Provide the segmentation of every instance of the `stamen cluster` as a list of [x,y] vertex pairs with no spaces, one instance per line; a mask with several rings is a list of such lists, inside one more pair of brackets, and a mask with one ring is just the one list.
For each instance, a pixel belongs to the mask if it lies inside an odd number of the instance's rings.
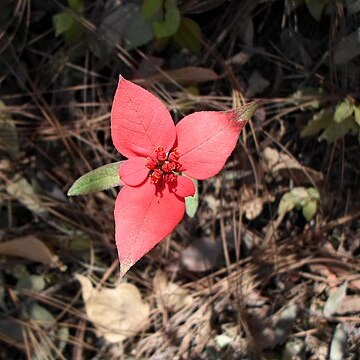
[[176,181],[178,174],[184,170],[182,166],[178,161],[180,157],[176,147],[167,154],[163,146],[157,146],[154,151],[155,153],[155,157],[147,157],[146,161],[145,166],[151,170],[149,174],[150,179],[153,184],[158,184],[163,180],[169,183]]

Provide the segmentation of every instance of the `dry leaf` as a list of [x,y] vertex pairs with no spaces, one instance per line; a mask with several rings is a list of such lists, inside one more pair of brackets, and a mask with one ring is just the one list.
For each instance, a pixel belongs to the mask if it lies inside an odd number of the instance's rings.
[[255,219],[262,211],[265,202],[273,202],[275,199],[275,197],[271,195],[267,196],[256,196],[256,194],[253,187],[244,185],[241,192],[241,205],[242,209],[245,213],[245,217],[249,220]]
[[352,295],[354,296],[347,296],[343,299],[341,303],[336,310],[336,314],[343,315],[349,313],[360,313],[360,296],[356,295]]
[[219,77],[213,70],[206,68],[198,67],[194,66],[191,66],[178,69],[163,71],[155,75],[148,77],[145,82],[148,82],[177,83],[181,85],[188,85],[195,84],[208,81],[216,81]]
[[221,254],[222,247],[221,243],[221,239],[214,239],[211,237],[203,237],[195,240],[187,247],[182,251],[181,257],[181,261],[183,265],[187,270],[196,272],[200,272],[207,271],[215,267],[218,261]]
[[323,312],[325,317],[329,318],[335,314],[346,296],[347,287],[348,285],[346,281],[344,284],[343,284],[331,293],[328,298],[324,306]]
[[9,256],[13,256],[25,258],[29,260],[39,262],[48,265],[56,266],[60,266],[58,256],[53,254],[50,250],[44,243],[44,242],[34,236],[31,235],[22,237],[6,241],[0,243],[0,254]]
[[291,178],[298,184],[307,183],[312,181],[316,183],[323,179],[323,174],[317,171],[302,165],[294,158],[293,158],[287,154],[278,152],[277,150],[269,147],[266,147],[262,153],[262,166],[265,171],[274,173],[279,172],[283,176]]
[[161,271],[157,271],[154,278],[153,282],[156,299],[158,307],[163,310],[167,310],[171,312],[176,312],[186,305],[192,303],[193,299],[189,294],[187,290],[172,282],[168,282],[167,277],[165,273]]
[[103,288],[99,290],[94,288],[88,278],[82,275],[77,274],[76,277],[82,285],[82,293],[86,311],[89,320],[93,322],[99,334],[105,338],[108,342],[113,343],[120,342],[136,334],[148,326],[150,308],[149,304],[142,301],[141,295],[137,287],[128,283],[120,283],[115,289]]

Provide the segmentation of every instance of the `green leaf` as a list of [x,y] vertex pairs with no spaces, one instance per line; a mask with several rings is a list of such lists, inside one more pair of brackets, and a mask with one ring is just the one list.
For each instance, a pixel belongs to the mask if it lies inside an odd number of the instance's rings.
[[181,47],[186,48],[196,53],[200,53],[201,49],[201,42],[202,34],[200,26],[196,22],[191,19],[186,17],[182,17],[181,20],[180,25],[178,30],[174,36],[174,41]]
[[360,106],[359,105],[357,106],[354,107],[355,122],[360,126]]
[[190,196],[185,198],[186,212],[189,217],[194,217],[197,210],[199,204],[198,189],[198,182],[196,179],[192,179],[192,182],[193,180],[195,187],[195,191],[196,189],[194,196]]
[[307,221],[310,221],[316,212],[317,208],[317,204],[320,198],[318,190],[314,188],[295,187],[288,192],[284,194],[280,202],[278,210],[278,214],[289,212],[295,208],[302,208],[302,212]]
[[141,9],[141,14],[143,19],[149,19],[161,10],[163,4],[163,0],[144,0]]
[[169,37],[176,33],[180,25],[180,18],[181,20],[180,12],[176,3],[175,0],[166,0],[165,5],[165,17],[164,21],[158,21],[154,22],[154,29],[155,37],[158,39]]
[[123,35],[126,42],[126,48],[129,50],[133,49],[146,44],[150,42],[154,37],[152,29],[152,25],[150,21],[143,18],[140,12],[140,7],[137,12],[133,15],[131,19],[127,25]]
[[85,174],[75,181],[69,190],[67,195],[70,196],[79,195],[83,195],[111,188],[120,185],[120,179],[118,174],[119,168],[123,161],[114,163],[108,164],[98,168]]
[[82,10],[83,5],[82,0],[67,0],[68,2],[69,7],[75,12],[82,12],[83,8]]
[[302,211],[303,215],[307,221],[310,221],[312,219],[316,212],[317,208],[317,201],[315,200],[311,200],[303,206]]
[[320,137],[320,139],[325,139],[328,143],[332,143],[346,135],[349,132],[357,133],[358,132],[357,125],[356,126],[355,120],[353,116],[351,116],[346,119],[340,123],[333,121],[331,125],[326,129]]
[[346,100],[337,105],[337,106],[335,110],[334,119],[335,122],[340,123],[349,117],[353,114],[354,108],[352,104],[347,100]]
[[325,8],[329,4],[329,0],[305,0],[305,3],[309,11],[312,16],[316,21],[320,21]]
[[34,320],[39,321],[45,322],[50,324],[55,322],[55,318],[47,309],[35,302],[29,304],[27,308],[27,312],[30,318]]
[[72,14],[68,12],[63,12],[53,16],[53,22],[55,30],[55,35],[56,37],[62,34],[64,35],[65,40],[69,43],[73,42],[79,38],[79,36],[82,32],[83,28],[76,18],[74,18]]
[[55,31],[55,35],[56,37],[67,32],[74,26],[75,20],[71,14],[66,12],[63,12],[58,14],[54,15],[53,20]]
[[308,137],[313,136],[318,134],[321,130],[326,129],[333,123],[333,117],[334,113],[333,108],[329,107],[327,108],[322,110],[314,114],[312,118],[308,123],[307,125],[302,131],[300,135],[302,137]]

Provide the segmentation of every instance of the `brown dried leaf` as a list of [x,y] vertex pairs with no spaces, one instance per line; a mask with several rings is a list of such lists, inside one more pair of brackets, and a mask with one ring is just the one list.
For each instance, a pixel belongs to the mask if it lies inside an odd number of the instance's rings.
[[198,83],[217,80],[219,77],[213,70],[206,68],[199,67],[193,66],[159,72],[158,74],[151,76],[146,79],[146,82],[153,82],[172,83],[174,82],[185,86]]
[[347,296],[343,298],[341,303],[338,307],[336,311],[336,314],[343,315],[349,313],[360,313],[360,296],[358,295],[354,295],[350,296]]
[[273,202],[275,199],[275,197],[271,195],[267,196],[256,196],[256,194],[253,187],[244,185],[242,189],[241,196],[241,205],[242,209],[245,213],[245,217],[249,220],[253,220],[262,212],[264,204],[267,202]]
[[53,254],[51,250],[44,244],[44,242],[34,236],[31,235],[22,237],[6,241],[0,243],[0,254],[8,256],[13,256],[25,258],[29,260],[39,262],[48,265],[59,266],[59,260],[57,255]]
[[209,270],[216,266],[220,256],[222,247],[220,239],[214,239],[211,237],[204,237],[199,239],[195,239],[191,244],[182,251],[181,258],[182,265],[189,271],[200,272],[208,271]]
[[99,334],[105,338],[110,343],[117,343],[137,334],[140,331],[147,327],[149,319],[150,306],[142,300],[141,295],[137,287],[128,283],[120,283],[115,289],[103,288],[99,290],[94,288],[88,278],[82,275],[77,274],[76,277],[81,284],[84,303],[88,318],[93,322]]
[[154,278],[153,282],[156,299],[157,304],[159,308],[163,310],[167,310],[171,312],[176,312],[186,305],[192,303],[193,297],[189,294],[187,290],[172,282],[168,282],[167,277],[165,273],[161,271],[157,271]]
[[308,183],[312,181],[316,183],[321,181],[323,178],[323,174],[317,171],[302,165],[294,158],[293,158],[287,154],[278,152],[277,150],[270,147],[266,147],[262,153],[262,160],[261,165],[265,171],[275,173],[279,173],[285,177],[291,178],[298,184]]

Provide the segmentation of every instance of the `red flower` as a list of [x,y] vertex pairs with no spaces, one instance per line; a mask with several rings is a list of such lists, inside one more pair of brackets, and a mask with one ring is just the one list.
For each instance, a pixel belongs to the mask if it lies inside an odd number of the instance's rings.
[[114,215],[115,219],[115,236],[121,267],[121,277],[125,274],[132,265],[164,238],[179,224],[185,213],[185,197],[194,195],[195,189],[192,178],[201,180],[214,176],[221,170],[236,144],[240,133],[246,122],[238,111],[220,112],[210,111],[196,112],[185,117],[175,126],[169,112],[160,100],[144,89],[120,77],[112,108],[111,119],[111,134],[115,148],[128,159],[120,166],[119,175],[124,185],[116,200]]

